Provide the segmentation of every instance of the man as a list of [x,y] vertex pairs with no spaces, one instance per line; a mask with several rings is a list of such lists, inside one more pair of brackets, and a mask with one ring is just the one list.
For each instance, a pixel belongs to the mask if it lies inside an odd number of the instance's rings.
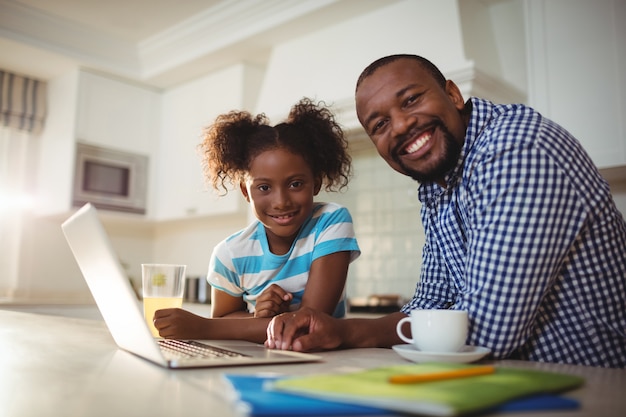
[[267,347],[301,351],[361,347],[388,347],[402,342],[395,332],[396,323],[414,309],[452,309],[469,311],[470,322],[467,344],[488,347],[495,358],[510,358],[611,367],[626,367],[626,223],[614,204],[608,186],[578,142],[564,129],[524,105],[497,105],[475,97],[465,102],[457,86],[425,58],[412,55],[396,55],[378,59],[364,70],[356,85],[356,107],[358,118],[380,154],[393,169],[418,181],[426,239],[421,276],[413,299],[398,312],[376,319],[356,319],[338,320],[310,309],[276,316],[268,328]]

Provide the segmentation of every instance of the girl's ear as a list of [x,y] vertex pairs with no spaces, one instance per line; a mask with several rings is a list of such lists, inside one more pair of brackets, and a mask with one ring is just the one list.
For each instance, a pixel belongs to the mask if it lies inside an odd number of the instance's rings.
[[314,190],[314,196],[317,196],[321,189],[322,185],[322,180],[321,178],[317,178],[315,181]]
[[244,182],[240,182],[240,189],[244,197],[249,204],[250,200],[250,199],[246,185]]

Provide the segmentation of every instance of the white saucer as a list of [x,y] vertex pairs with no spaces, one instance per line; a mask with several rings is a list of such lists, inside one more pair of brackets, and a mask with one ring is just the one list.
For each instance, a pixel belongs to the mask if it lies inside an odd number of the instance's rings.
[[414,345],[408,344],[404,344],[400,345],[395,345],[391,348],[401,356],[413,362],[442,362],[465,363],[473,362],[478,360],[490,353],[489,349],[482,347],[466,345],[460,351],[447,353],[441,352],[428,352],[418,350]]

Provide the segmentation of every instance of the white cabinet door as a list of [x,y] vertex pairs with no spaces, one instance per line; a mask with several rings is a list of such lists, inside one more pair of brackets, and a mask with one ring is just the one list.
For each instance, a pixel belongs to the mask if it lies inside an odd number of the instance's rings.
[[67,214],[71,207],[72,195],[72,186],[74,177],[75,133],[76,102],[78,94],[78,81],[79,75],[77,71],[72,71],[61,76],[48,81],[48,112],[45,125],[39,141],[37,175],[37,203],[34,208],[35,213],[42,216],[55,215],[60,213]]
[[241,109],[246,70],[245,66],[238,65],[185,84],[163,93],[161,106],[160,139],[157,158],[158,164],[154,166],[153,174],[156,200],[152,211],[156,220],[165,220],[237,213],[245,209],[246,205],[238,189],[230,192],[224,196],[220,196],[209,186],[205,184],[202,171],[202,158],[198,151],[203,129],[221,113]]
[[157,90],[109,78],[86,72],[81,72],[79,80],[76,135],[76,139],[95,145],[149,155],[157,142],[160,94]]
[[622,0],[526,0],[529,59],[529,103],[546,116],[561,124],[578,138],[600,168],[626,165],[626,3]]

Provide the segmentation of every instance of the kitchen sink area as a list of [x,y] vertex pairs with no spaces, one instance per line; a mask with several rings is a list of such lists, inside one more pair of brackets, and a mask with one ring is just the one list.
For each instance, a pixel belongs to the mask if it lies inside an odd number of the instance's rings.
[[353,297],[348,299],[348,316],[352,315],[375,314],[381,315],[396,312],[404,305],[404,301],[401,296],[394,294],[378,294],[365,297]]

